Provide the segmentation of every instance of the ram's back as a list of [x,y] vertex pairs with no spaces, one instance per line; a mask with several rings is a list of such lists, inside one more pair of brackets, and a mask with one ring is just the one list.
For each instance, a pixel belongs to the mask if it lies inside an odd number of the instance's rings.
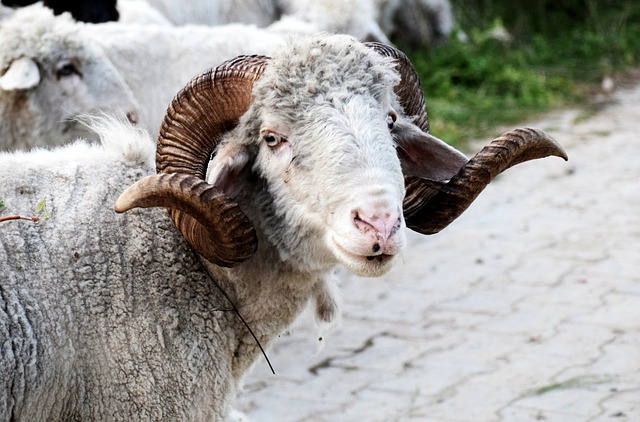
[[40,221],[13,220],[0,222],[0,398],[0,421],[15,418],[22,420],[107,420],[128,415],[156,420],[186,417],[183,412],[193,411],[193,402],[189,403],[189,386],[216,377],[217,366],[229,373],[225,359],[213,356],[212,350],[220,350],[220,356],[231,356],[228,337],[219,335],[226,323],[228,307],[190,249],[177,232],[164,210],[141,210],[120,216],[113,211],[114,200],[130,184],[153,171],[146,153],[121,145],[112,150],[99,146],[76,144],[59,150],[20,154],[0,154],[0,178],[3,182],[0,198],[4,204],[0,217],[15,215],[40,217]]

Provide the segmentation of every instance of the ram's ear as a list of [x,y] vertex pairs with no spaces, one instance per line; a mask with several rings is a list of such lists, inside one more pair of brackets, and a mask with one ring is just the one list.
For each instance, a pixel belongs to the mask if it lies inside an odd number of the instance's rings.
[[208,166],[206,179],[209,184],[213,185],[222,190],[225,194],[231,198],[235,198],[247,181],[253,162],[253,156],[247,147],[231,142],[227,142],[219,145],[215,153]]
[[399,117],[393,132],[397,145],[397,151],[402,167],[405,176],[411,176],[439,181],[448,180],[456,174],[468,162],[468,158],[462,153],[448,144],[432,135],[423,131],[415,125]]
[[23,57],[14,60],[4,74],[0,78],[0,89],[7,91],[16,90],[24,90],[32,88],[38,85],[40,81],[40,72],[37,64],[30,58]]

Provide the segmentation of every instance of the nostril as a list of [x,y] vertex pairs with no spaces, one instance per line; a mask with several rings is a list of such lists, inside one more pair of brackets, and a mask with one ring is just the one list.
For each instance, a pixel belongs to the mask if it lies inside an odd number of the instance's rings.
[[373,253],[375,253],[379,252],[381,248],[379,243],[375,243],[372,248]]
[[359,213],[356,209],[356,211],[353,211],[352,216],[353,214],[353,220],[355,225],[361,232],[365,233],[372,229],[373,227],[366,221],[361,218]]

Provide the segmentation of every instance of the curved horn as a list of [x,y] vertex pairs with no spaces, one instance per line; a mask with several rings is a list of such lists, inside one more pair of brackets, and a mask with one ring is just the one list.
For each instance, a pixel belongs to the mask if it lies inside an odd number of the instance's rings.
[[405,115],[415,117],[414,123],[425,132],[429,132],[429,125],[427,108],[419,76],[407,56],[401,51],[391,46],[375,42],[368,42],[364,44],[373,49],[380,55],[393,58],[397,64],[396,70],[399,72],[401,79],[400,83],[395,87],[395,92],[399,99]]
[[[269,59],[264,56],[239,56],[203,73],[196,77],[179,92],[169,106],[159,133],[156,156],[156,167],[159,174],[139,181],[122,194],[116,203],[116,210],[120,212],[136,207],[168,207],[171,218],[177,228],[196,251],[207,260],[222,266],[231,266],[249,258],[257,249],[257,238],[253,226],[235,202],[218,189],[204,182],[208,161],[224,134],[234,128],[251,103],[253,83],[260,78]],[[178,174],[168,178],[161,173]]]
[[270,58],[263,56],[239,56],[203,73],[192,80],[175,98],[169,106],[161,127],[157,143],[156,164],[158,172],[192,174],[204,179],[210,157],[224,134],[234,128],[251,103],[253,84],[261,77]]
[[486,186],[501,172],[519,163],[552,155],[567,159],[566,152],[554,139],[542,131],[526,128],[512,130],[497,138],[479,152],[448,182],[438,182],[414,178],[407,187],[407,195],[404,202],[404,211],[407,227],[423,234],[433,234],[439,232],[459,216],[475,199]]

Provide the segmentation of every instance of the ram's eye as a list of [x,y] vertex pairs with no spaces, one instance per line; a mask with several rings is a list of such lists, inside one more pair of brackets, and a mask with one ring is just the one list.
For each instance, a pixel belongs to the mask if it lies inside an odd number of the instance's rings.
[[389,130],[391,130],[394,128],[396,120],[397,120],[397,115],[396,113],[392,111],[387,115],[386,122]]
[[286,139],[280,135],[272,132],[268,132],[263,135],[263,139],[264,141],[267,145],[268,146],[272,148],[278,146],[282,141]]

